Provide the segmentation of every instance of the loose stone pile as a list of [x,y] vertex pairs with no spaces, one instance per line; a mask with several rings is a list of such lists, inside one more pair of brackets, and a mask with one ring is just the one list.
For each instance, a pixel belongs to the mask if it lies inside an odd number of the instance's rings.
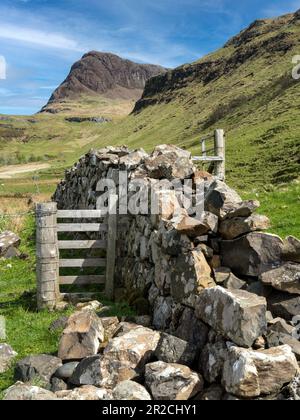
[[[175,193],[170,192],[163,212],[160,216],[151,214],[118,216],[119,220],[115,281],[118,286],[115,298],[129,301],[140,315],[151,315],[151,321],[145,326],[137,325],[144,317],[133,323],[121,323],[115,318],[99,318],[93,311],[83,310],[76,313],[67,321],[59,346],[58,357],[40,371],[38,360],[30,362],[33,368],[25,371],[35,373],[43,380],[47,379],[48,398],[77,399],[201,399],[205,400],[256,399],[300,399],[299,342],[300,290],[300,241],[290,236],[284,241],[277,236],[262,232],[269,227],[269,219],[255,213],[260,204],[256,201],[243,201],[237,193],[209,174],[195,170],[189,153],[174,146],[157,146],[150,156],[142,150],[130,152],[126,147],[105,149],[88,153],[66,175],[66,179],[59,185],[54,197],[60,208],[95,209],[97,198],[96,186],[99,180],[109,178],[118,184],[120,170],[128,170],[128,180],[141,179],[149,186],[158,180],[191,179],[194,184],[203,183],[205,194],[205,211],[200,218],[182,209]],[[6,398],[41,398],[45,391],[27,388],[30,375],[16,374],[16,380],[23,381],[7,391]]]

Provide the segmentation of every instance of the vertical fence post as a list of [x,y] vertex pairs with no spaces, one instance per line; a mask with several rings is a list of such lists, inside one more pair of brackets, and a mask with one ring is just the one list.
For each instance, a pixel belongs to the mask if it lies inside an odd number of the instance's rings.
[[52,202],[50,203],[45,203],[37,204],[36,209],[36,238],[37,274],[37,302],[38,310],[48,309],[53,311],[60,297],[59,286],[59,255],[57,231],[57,203]]
[[219,129],[215,131],[215,155],[223,159],[222,161],[218,162],[216,162],[215,169],[215,176],[220,179],[220,180],[225,181],[225,164],[226,166],[225,159],[225,136],[224,131],[223,129]]
[[111,195],[110,198],[109,210],[108,219],[107,247],[107,258],[106,277],[105,294],[108,300],[114,300],[114,281],[115,269],[116,251],[117,229],[117,201],[118,197],[115,195]]

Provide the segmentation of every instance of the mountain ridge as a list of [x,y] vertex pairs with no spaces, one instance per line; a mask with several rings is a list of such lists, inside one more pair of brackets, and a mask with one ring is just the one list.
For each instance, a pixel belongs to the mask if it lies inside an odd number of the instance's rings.
[[95,51],[90,51],[82,56],[82,58],[73,64],[67,77],[55,90],[52,94],[47,104],[42,108],[42,112],[51,112],[54,104],[68,100],[80,100],[80,96],[101,96],[107,99],[114,100],[118,99],[123,100],[136,100],[141,97],[146,81],[153,76],[157,75],[166,71],[163,67],[150,64],[139,64],[123,58],[111,53],[106,53]]

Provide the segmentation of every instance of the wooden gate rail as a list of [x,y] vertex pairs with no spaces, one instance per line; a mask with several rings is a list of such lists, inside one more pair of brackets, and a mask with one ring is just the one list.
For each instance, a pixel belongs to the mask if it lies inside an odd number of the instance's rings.
[[[221,180],[224,181],[226,176],[225,159],[225,137],[224,130],[219,129],[214,131],[214,149],[207,150],[206,145],[207,140],[208,140],[212,137],[208,136],[201,140],[201,144],[202,156],[194,156],[192,160],[205,163],[214,162],[214,175]],[[207,153],[213,151],[214,151],[215,156],[208,156]]]
[[[74,223],[74,219],[103,219],[102,213],[98,210],[57,210],[57,203],[37,204],[36,211],[37,261],[37,297],[38,309],[48,309],[53,310],[59,300],[67,297],[67,294],[60,295],[59,285],[105,285],[105,293],[108,299],[113,299],[114,295],[115,254],[117,230],[117,220],[116,215],[108,215],[106,223]],[[95,249],[106,250],[106,258],[80,258],[74,259],[60,258],[59,250],[83,250],[85,249]],[[66,233],[86,232],[97,232],[106,235],[107,239],[83,240],[58,240],[58,233]],[[59,272],[60,268],[99,268],[106,268],[106,275],[94,275],[60,276]],[[57,221],[65,219],[72,220],[72,223]]]

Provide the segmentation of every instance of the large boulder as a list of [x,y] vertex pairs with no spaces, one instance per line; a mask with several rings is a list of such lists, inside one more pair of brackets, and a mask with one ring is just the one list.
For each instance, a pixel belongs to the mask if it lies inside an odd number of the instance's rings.
[[230,240],[234,239],[251,232],[267,230],[270,226],[270,221],[267,217],[260,215],[252,215],[247,218],[237,217],[239,218],[229,218],[222,221],[219,228],[219,232],[225,240]]
[[194,167],[193,163],[191,159],[191,154],[175,146],[171,145],[164,145],[160,146],[157,146],[151,156],[145,160],[145,167],[148,174],[150,178],[159,179],[166,179],[170,180],[177,179],[186,179],[191,177],[194,172]]
[[210,232],[216,233],[218,229],[218,217],[212,213],[208,212],[204,212],[199,219],[194,218],[183,214],[172,219],[171,223],[179,233],[184,234],[192,238],[195,238],[200,236],[205,235]]
[[261,281],[267,286],[271,286],[276,289],[283,292],[287,292],[287,293],[300,295],[300,264],[288,262],[279,267],[264,273],[260,277]]
[[147,401],[152,400],[151,396],[145,388],[141,385],[135,382],[131,381],[125,381],[120,383],[114,388],[113,393],[113,399],[119,401],[127,400],[128,401],[132,401],[136,400]]
[[31,400],[37,401],[54,400],[58,400],[55,394],[45,389],[35,386],[28,385],[21,382],[17,382],[17,383],[7,389],[4,393],[4,400],[7,401],[33,401]]
[[200,248],[198,248],[188,253],[179,255],[173,262],[171,277],[171,295],[175,301],[191,307],[194,307],[198,295],[204,290],[208,288],[215,287],[216,285],[212,276],[212,271],[205,258],[203,253]]
[[191,343],[189,343],[174,336],[162,332],[160,340],[156,349],[155,354],[158,360],[168,363],[175,363],[189,366],[191,367],[195,360],[197,353],[197,347]]
[[146,366],[145,377],[145,383],[148,389],[150,390],[154,400],[187,400],[200,393],[203,389],[203,380],[200,374],[198,374],[192,371],[186,366],[175,364],[170,364],[163,362],[155,362]]
[[242,200],[240,196],[235,191],[230,188],[223,182],[219,181],[214,181],[210,186],[206,194],[205,199],[205,210],[210,212],[218,216],[221,220],[225,218],[227,214],[237,209],[241,206]]
[[143,327],[139,327],[129,331],[123,335],[116,337],[110,341],[104,351],[103,356],[97,356],[86,358],[79,364],[70,380],[75,385],[92,385],[112,389],[120,382],[133,379],[142,371],[145,365],[153,356],[160,337],[159,333]]
[[1,374],[7,371],[11,365],[11,364],[13,360],[17,355],[17,354],[12,348],[12,347],[7,344],[3,343],[2,345],[0,342],[0,374]]
[[203,291],[197,300],[196,309],[196,316],[209,325],[216,331],[225,337],[233,341],[235,344],[246,347],[251,347],[256,339],[262,335],[266,331],[267,325],[266,316],[267,304],[265,298],[240,290],[227,290],[219,286]]
[[21,242],[21,241],[20,237],[12,232],[8,231],[6,231],[0,234],[0,257],[9,258],[10,256],[10,250],[12,249],[18,248]]
[[255,351],[234,347],[229,350],[227,360],[225,361],[222,382],[226,391],[239,397],[253,398],[262,395],[269,395],[280,391],[283,385],[290,383],[295,377],[299,371],[298,363],[290,347],[288,346],[283,346],[261,351]]
[[20,381],[26,383],[26,382],[37,381],[44,387],[49,387],[51,378],[54,375],[58,368],[62,366],[62,359],[52,356],[43,354],[39,355],[29,356],[21,360],[16,364],[15,373],[15,380]]
[[230,268],[237,275],[251,276],[256,277],[269,270],[281,264],[282,241],[278,236],[257,232],[259,233],[251,233],[245,236],[231,241],[221,241],[221,256],[223,265]]
[[284,241],[283,251],[282,254],[282,258],[287,261],[291,261],[300,263],[300,240],[292,236],[288,236]]
[[64,330],[59,345],[58,356],[63,360],[79,360],[89,356],[96,355],[98,352],[100,343],[104,341],[105,335],[103,326],[101,321],[95,313],[91,311],[80,311],[82,312],[77,312],[70,317]]

